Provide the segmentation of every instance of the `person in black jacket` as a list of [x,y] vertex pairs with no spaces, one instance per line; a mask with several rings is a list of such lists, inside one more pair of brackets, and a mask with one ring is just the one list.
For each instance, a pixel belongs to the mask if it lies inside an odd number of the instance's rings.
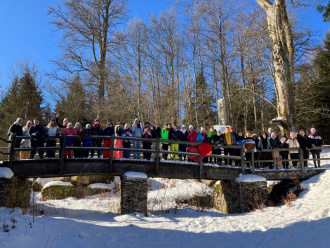
[[[212,143],[217,146],[213,148],[213,154],[220,155],[221,155],[221,146],[225,145],[224,144],[224,136],[222,135],[220,130],[218,130],[217,133],[217,135],[213,135],[212,138]],[[222,165],[222,158],[216,158],[216,160],[213,160],[217,162],[217,164]]]
[[[175,141],[181,141],[182,137],[182,133],[177,127],[176,123],[174,123],[172,129],[170,129],[169,134],[169,139]],[[176,143],[172,143],[170,147],[171,147],[171,151],[179,151],[179,144]],[[171,154],[171,160],[176,160],[180,157],[176,154]]]
[[[272,159],[274,160],[278,160],[280,159],[280,155],[278,150],[276,149],[279,148],[281,143],[278,137],[275,132],[272,132],[271,137],[269,140],[270,144],[270,149],[273,149],[272,154]],[[274,167],[276,168],[280,168],[282,165],[281,161],[274,161]]]
[[[150,139],[152,137],[151,134],[151,130],[149,124],[149,122],[145,122],[143,131],[142,132],[142,138]],[[151,141],[143,141],[142,143],[143,149],[151,149]],[[151,159],[151,153],[149,152],[143,152],[143,158],[149,160]]]
[[[34,125],[30,127],[29,131],[29,135],[31,138],[31,147],[34,148],[39,147],[43,147],[44,145],[44,141],[45,129],[40,123],[39,119],[34,119]],[[34,159],[34,157],[36,153],[35,149],[34,151],[31,151],[29,159]],[[42,150],[38,150],[39,158],[42,159],[44,151]]]
[[[280,148],[289,148],[289,145],[287,141],[288,140],[286,135],[284,134],[282,138],[281,139],[281,143]],[[280,151],[280,154],[282,158],[282,160],[288,160],[289,151]],[[289,161],[282,161],[282,165],[284,169],[288,169],[289,167]]]
[[[306,148],[311,149],[312,145],[310,139],[306,134],[304,130],[301,129],[299,132],[298,136],[297,134],[297,139],[301,149],[302,149],[303,155],[304,160],[309,158],[309,150]],[[304,161],[304,166],[307,167],[308,165],[308,160]]]
[[[8,136],[10,136],[10,140],[15,133],[16,135],[17,136],[23,136],[23,132],[22,125],[23,122],[21,118],[17,118],[17,119],[10,127],[8,131]],[[15,148],[20,148],[21,139],[16,139],[15,146]]]
[[[102,129],[99,119],[95,119],[94,123],[92,127],[92,135],[98,136],[102,135],[103,131],[103,127]],[[93,139],[92,147],[102,147],[102,140],[100,139]],[[101,150],[97,150],[97,155],[99,159],[101,155]],[[91,158],[93,158],[94,154],[94,150],[91,150]]]
[[314,164],[315,167],[317,167],[317,163],[319,168],[320,166],[320,157],[321,149],[314,149],[317,147],[321,147],[323,146],[323,142],[321,136],[316,133],[316,129],[315,128],[311,128],[311,132],[309,136],[312,146],[313,150],[311,150],[312,155]]
[[[151,135],[153,139],[161,138],[161,130],[159,126],[154,122],[152,122],[151,125]],[[156,145],[157,141],[153,141],[152,144],[153,149],[157,150],[156,149]],[[156,157],[156,153],[152,153],[152,157],[150,158],[155,159]],[[159,143],[159,148],[161,147]]]

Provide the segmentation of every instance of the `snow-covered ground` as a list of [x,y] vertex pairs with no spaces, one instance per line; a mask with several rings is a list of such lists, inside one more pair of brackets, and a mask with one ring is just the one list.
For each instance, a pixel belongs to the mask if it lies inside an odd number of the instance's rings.
[[[213,191],[205,185],[192,180],[182,180],[154,179],[150,180],[150,191],[148,195],[148,205],[150,213],[147,217],[140,213],[124,215],[109,213],[115,212],[118,205],[118,192],[114,192],[92,196],[82,199],[69,198],[64,200],[38,201],[38,192],[35,196],[39,210],[43,210],[45,216],[35,216],[33,224],[33,216],[29,213],[23,215],[20,209],[13,210],[0,207],[0,247],[18,248],[43,247],[142,247],[244,247],[330,247],[330,165],[323,161],[323,166],[327,168],[327,171],[302,183],[303,191],[290,208],[286,205],[264,208],[264,210],[242,214],[223,214],[212,209],[205,212],[200,212],[193,208],[182,207],[176,208],[177,204],[176,199],[181,200],[197,195],[204,195]],[[3,225],[9,225],[10,232],[2,232]],[[322,152],[322,156],[330,157],[330,150]],[[15,228],[10,228],[16,220]]]

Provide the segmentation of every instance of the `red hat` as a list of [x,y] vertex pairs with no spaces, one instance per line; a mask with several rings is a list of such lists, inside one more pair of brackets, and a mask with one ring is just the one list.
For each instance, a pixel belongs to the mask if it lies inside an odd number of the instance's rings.
[[233,131],[234,129],[231,125],[229,128],[230,131]]

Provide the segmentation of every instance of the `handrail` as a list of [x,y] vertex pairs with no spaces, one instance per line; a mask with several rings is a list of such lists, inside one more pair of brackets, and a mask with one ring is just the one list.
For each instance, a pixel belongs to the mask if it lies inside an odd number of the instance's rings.
[[[11,143],[8,155],[9,155],[9,159],[10,167],[15,157],[15,152],[22,151],[35,151],[60,150],[59,154],[61,170],[63,174],[65,163],[64,155],[66,150],[105,150],[110,151],[109,166],[109,173],[112,173],[113,155],[113,151],[125,151],[138,152],[155,153],[156,155],[155,159],[156,173],[159,173],[159,158],[161,153],[170,154],[192,156],[199,156],[200,175],[201,179],[203,175],[203,167],[202,156],[198,153],[193,153],[185,151],[174,151],[162,150],[159,146],[160,143],[177,144],[182,144],[192,146],[198,146],[201,142],[197,143],[197,142],[182,141],[147,138],[134,137],[110,136],[92,135],[87,137],[83,137],[79,135],[67,135],[65,134],[57,136],[48,136],[41,138],[45,140],[50,139],[62,139],[61,146],[47,147],[23,148],[15,148],[16,140],[31,139],[31,136],[17,136],[12,134],[12,140],[7,141],[0,138],[1,140],[7,143]],[[245,164],[250,165],[252,173],[255,174],[255,164],[257,161],[254,161],[254,149],[249,150],[245,150],[244,146],[234,145],[229,146],[223,145],[211,145],[219,149],[225,149],[229,148],[240,149],[240,156],[210,154],[210,157],[227,159],[240,160],[242,173],[245,173]],[[111,140],[111,147],[94,147],[66,146],[66,139],[78,139],[82,140],[86,139]],[[122,148],[114,147],[114,139],[127,140],[134,141],[132,140],[154,142],[156,145],[155,149],[127,148]],[[280,159],[264,160],[258,160],[259,163],[275,162],[279,161],[283,162],[290,161],[297,161],[303,164],[303,161],[308,161],[314,159],[305,159],[300,157],[299,159],[290,159],[284,160]],[[277,151],[298,151],[301,153],[301,148],[278,148],[276,149],[267,149],[257,150],[258,153]],[[316,147],[307,150],[329,149],[330,146],[324,146],[322,147]],[[245,160],[245,153],[251,153],[251,161]],[[320,158],[320,160],[329,160],[330,158]],[[302,172],[306,172],[304,166],[302,166]],[[4,152],[0,152],[1,153],[6,155]]]

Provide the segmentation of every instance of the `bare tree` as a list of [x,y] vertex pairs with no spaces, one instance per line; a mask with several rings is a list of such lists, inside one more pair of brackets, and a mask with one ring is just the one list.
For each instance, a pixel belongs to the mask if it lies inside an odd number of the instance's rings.
[[98,115],[100,115],[100,109],[104,102],[105,92],[105,82],[107,78],[106,62],[108,53],[111,46],[112,38],[116,27],[124,20],[127,11],[126,6],[126,0],[65,0],[63,4],[58,4],[57,6],[49,7],[49,13],[53,18],[51,21],[62,34],[62,41],[60,46],[63,51],[62,57],[54,61],[59,70],[63,70],[70,73],[79,71],[90,73],[95,79],[97,88],[98,108]]
[[294,97],[294,85],[295,57],[295,53],[292,35],[292,31],[287,12],[285,0],[275,0],[273,3],[268,0],[256,0],[259,5],[264,9],[267,15],[269,36],[272,43],[272,48],[274,71],[274,81],[277,98],[277,111],[278,117],[276,122],[280,127],[282,133],[288,133],[289,129],[294,129],[296,123]]

